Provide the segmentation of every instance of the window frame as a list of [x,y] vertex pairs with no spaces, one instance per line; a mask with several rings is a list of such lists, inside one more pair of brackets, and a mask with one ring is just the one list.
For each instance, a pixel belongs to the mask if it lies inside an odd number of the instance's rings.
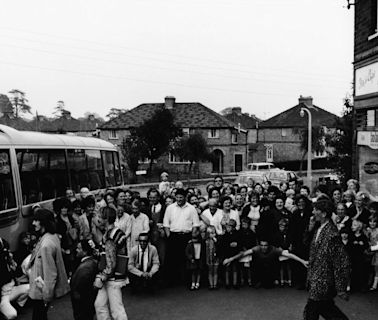
[[183,160],[176,160],[177,156],[170,152],[168,154],[168,163],[171,164],[190,164],[190,161],[182,159]]
[[219,129],[209,129],[208,134],[208,138],[212,139],[216,139],[219,138]]
[[111,140],[117,140],[119,139],[118,135],[118,131],[116,130],[109,130],[108,139]]

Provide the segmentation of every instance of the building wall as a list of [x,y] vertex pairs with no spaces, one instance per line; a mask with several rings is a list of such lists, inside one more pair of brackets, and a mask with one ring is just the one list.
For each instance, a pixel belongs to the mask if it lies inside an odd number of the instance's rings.
[[354,50],[355,56],[355,62],[363,58],[362,54],[366,54],[378,45],[378,37],[368,40],[369,37],[374,34],[377,27],[376,23],[377,15],[377,7],[376,0],[360,0],[355,2],[355,34],[354,38],[355,42]]
[[[247,135],[243,132],[238,133],[238,131],[230,128],[219,129],[219,138],[209,138],[209,129],[200,129],[194,129],[190,132],[200,133],[206,140],[210,151],[221,150],[224,156],[223,161],[224,165],[223,169],[225,173],[234,172],[235,168],[235,154],[243,154],[243,169],[246,169],[247,157]],[[167,153],[161,157],[154,166],[167,170],[174,171],[179,171],[186,172],[188,169],[188,164],[178,163],[169,163],[169,157]],[[117,139],[113,139],[109,138],[110,134],[110,130],[101,130],[100,138],[119,146],[124,138],[129,135],[129,130],[116,130],[117,134]],[[200,163],[198,169],[200,172],[207,173],[212,173],[212,163]],[[237,143],[232,143],[232,133],[237,134]],[[139,168],[144,169],[148,167],[148,164],[141,164]]]

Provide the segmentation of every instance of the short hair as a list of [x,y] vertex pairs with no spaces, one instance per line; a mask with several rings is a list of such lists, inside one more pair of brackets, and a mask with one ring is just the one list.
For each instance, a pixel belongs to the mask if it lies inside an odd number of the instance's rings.
[[145,232],[141,232],[138,237],[138,239],[141,237],[147,237],[148,241],[149,239],[149,233]]
[[131,204],[132,205],[140,209],[141,207],[141,201],[138,199],[134,199]]
[[227,223],[227,225],[234,227],[236,227],[237,223],[236,220],[232,219],[230,219]]
[[114,195],[115,201],[117,199],[120,193],[124,193],[124,190],[120,188],[119,188],[115,190]]
[[279,192],[279,191],[278,187],[271,185],[270,185],[267,190],[268,193],[274,192],[276,196]]
[[176,189],[176,194],[174,195],[183,195],[185,198],[187,194],[187,191],[184,189],[178,188],[180,189]]
[[82,198],[81,205],[82,209],[86,209],[87,207],[92,206],[94,207],[95,205],[95,200],[91,197],[87,197],[83,199]]
[[229,200],[231,203],[232,205],[232,198],[228,196],[224,196],[220,198],[220,204],[222,208],[223,206],[225,201]]
[[251,223],[251,219],[249,217],[245,216],[241,218],[240,222],[243,223],[247,223],[249,226]]
[[216,179],[221,179],[222,180],[222,184],[224,180],[222,176],[218,175],[217,174],[214,178],[214,182]]
[[317,200],[314,204],[314,208],[321,211],[322,212],[326,213],[326,218],[331,218],[332,214],[334,210],[334,206],[332,202],[330,200],[326,199],[320,199],[322,200]]
[[289,224],[289,220],[287,218],[283,218],[279,220],[278,225],[283,225],[288,226]]
[[160,198],[160,193],[157,188],[150,188],[147,192],[147,198],[149,197],[151,193],[155,193],[159,196],[157,197]]
[[53,234],[56,232],[56,227],[55,222],[54,215],[50,210],[43,208],[39,208],[35,210],[33,219],[39,221],[41,225],[45,228],[45,232]]
[[299,188],[301,189],[305,189],[308,193],[309,195],[310,193],[310,188],[308,186],[304,185],[303,185]]
[[375,202],[371,202],[368,206],[369,211],[370,209],[376,211],[374,212],[378,213],[378,202],[374,201]]

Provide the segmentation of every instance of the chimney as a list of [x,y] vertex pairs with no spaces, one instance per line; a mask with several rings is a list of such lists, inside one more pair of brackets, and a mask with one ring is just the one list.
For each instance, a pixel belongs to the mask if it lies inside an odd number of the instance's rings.
[[68,110],[63,110],[62,115],[65,119],[70,120],[71,118],[71,112],[67,111]]
[[168,109],[173,109],[175,104],[175,97],[171,96],[166,96],[165,99],[165,107]]
[[299,100],[299,104],[303,103],[304,104],[309,107],[312,107],[313,105],[313,98],[310,96],[305,97],[301,95],[300,94]]
[[94,114],[89,114],[88,117],[89,122],[90,121],[94,121],[95,119],[95,118]]
[[239,116],[240,116],[242,111],[241,107],[233,107],[232,109],[232,113],[234,113]]

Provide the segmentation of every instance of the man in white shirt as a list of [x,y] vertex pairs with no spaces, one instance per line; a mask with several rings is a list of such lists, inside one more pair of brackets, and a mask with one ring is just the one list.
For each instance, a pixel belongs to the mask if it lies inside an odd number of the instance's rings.
[[138,244],[138,239],[140,234],[143,233],[148,233],[150,229],[149,224],[149,220],[148,216],[140,211],[141,205],[140,201],[137,199],[133,200],[131,207],[132,213],[130,217],[131,221],[131,225],[130,242],[128,250],[130,251],[131,249],[132,248]]
[[139,244],[133,247],[130,252],[129,256],[128,269],[130,276],[130,280],[133,292],[143,289],[149,289],[154,290],[156,285],[156,275],[159,270],[159,259],[156,247],[149,243],[149,238],[148,233],[140,233],[138,240]]
[[203,211],[201,215],[202,220],[208,225],[210,225],[214,226],[216,231],[217,235],[222,235],[223,233],[222,227],[221,223],[223,215],[223,211],[222,210],[218,208],[217,203],[218,203],[216,199],[211,198],[210,200],[209,198],[208,204],[209,208]]
[[164,215],[163,224],[168,240],[167,267],[170,275],[170,279],[171,284],[183,283],[185,272],[185,263],[186,259],[185,254],[185,249],[191,237],[192,230],[199,227],[200,225],[198,214],[194,206],[186,202],[186,191],[183,189],[177,189],[176,196],[176,202],[168,206]]

